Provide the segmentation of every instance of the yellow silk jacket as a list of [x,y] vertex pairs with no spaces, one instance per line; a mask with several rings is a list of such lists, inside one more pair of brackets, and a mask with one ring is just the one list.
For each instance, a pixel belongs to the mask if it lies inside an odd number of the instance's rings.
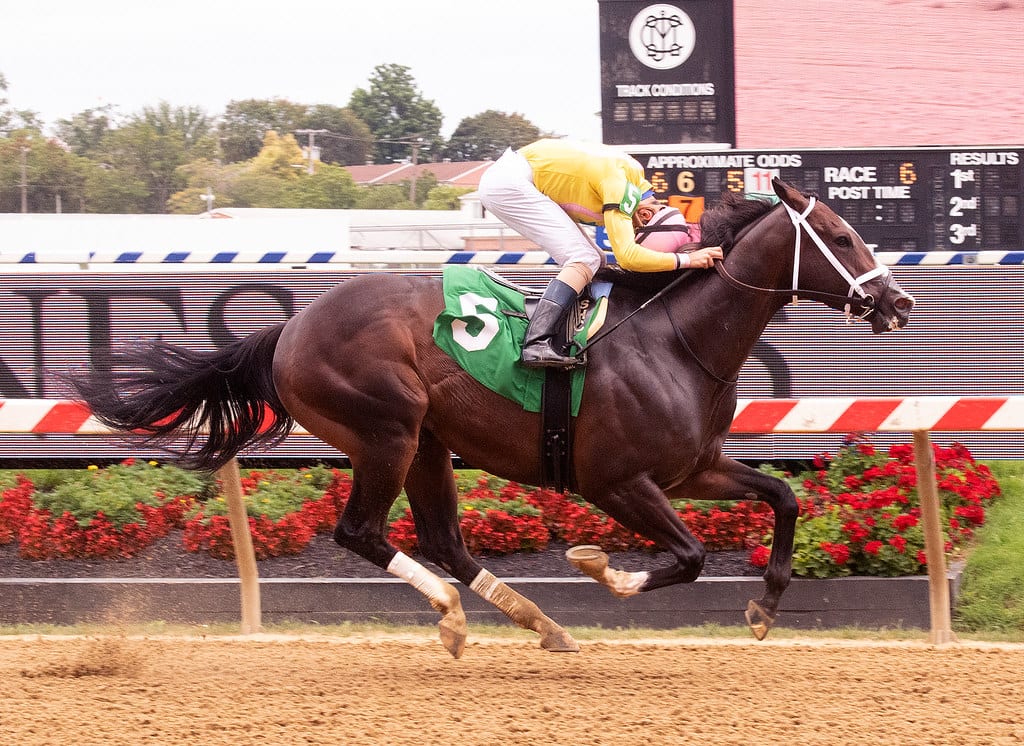
[[645,192],[651,190],[651,184],[646,180],[642,165],[630,156],[608,146],[553,139],[541,139],[517,151],[532,165],[534,183],[538,190],[554,201],[576,222],[591,225],[604,225],[616,260],[624,269],[644,272],[672,270],[677,267],[675,254],[655,252],[636,243],[632,216]]

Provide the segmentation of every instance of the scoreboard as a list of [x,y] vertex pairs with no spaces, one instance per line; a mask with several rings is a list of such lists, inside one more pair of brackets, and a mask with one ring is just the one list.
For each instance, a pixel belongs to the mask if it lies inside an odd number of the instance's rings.
[[869,246],[881,252],[1016,250],[1024,248],[1024,147],[928,147],[897,149],[738,150],[689,152],[660,146],[655,153],[641,147],[625,149],[641,162],[658,198],[680,208],[690,222],[697,222],[705,207],[726,191],[775,199],[770,182],[775,176],[805,192],[816,194],[854,227]]

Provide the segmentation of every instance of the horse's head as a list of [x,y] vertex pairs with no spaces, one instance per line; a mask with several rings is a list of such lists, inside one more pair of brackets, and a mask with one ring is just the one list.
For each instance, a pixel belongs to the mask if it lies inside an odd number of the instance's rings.
[[879,263],[857,232],[828,206],[775,178],[772,186],[796,230],[794,239],[792,285],[793,296],[813,298],[847,314],[851,320],[855,317],[868,319],[875,334],[896,330],[905,326],[915,300],[900,288],[887,267]]

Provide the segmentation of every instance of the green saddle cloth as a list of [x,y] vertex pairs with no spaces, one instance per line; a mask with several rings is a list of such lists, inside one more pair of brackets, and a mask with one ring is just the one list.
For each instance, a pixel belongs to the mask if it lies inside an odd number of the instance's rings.
[[[523,294],[498,283],[477,268],[449,264],[443,268],[443,290],[445,307],[434,322],[433,336],[436,344],[485,387],[519,404],[529,412],[541,411],[542,390],[545,370],[526,368],[519,363],[522,343],[528,323]],[[571,415],[577,416],[583,389],[585,366],[571,372]],[[580,345],[586,340],[585,328],[574,336]]]

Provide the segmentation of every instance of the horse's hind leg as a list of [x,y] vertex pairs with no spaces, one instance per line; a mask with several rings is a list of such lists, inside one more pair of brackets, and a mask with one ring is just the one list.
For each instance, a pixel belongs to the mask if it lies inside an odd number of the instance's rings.
[[419,448],[406,477],[405,487],[415,521],[420,550],[425,557],[442,568],[500,610],[518,626],[535,631],[541,636],[540,647],[553,652],[578,652],[579,646],[567,632],[544,614],[535,603],[513,590],[477,563],[468,552],[459,529],[457,495],[449,450],[429,432],[421,431]]
[[373,456],[350,455],[353,467],[353,484],[350,497],[334,531],[334,538],[336,542],[407,582],[419,591],[442,616],[439,626],[441,640],[447,650],[456,658],[462,656],[466,640],[466,621],[459,594],[456,588],[386,542],[388,511],[400,492],[403,478],[413,453],[411,447],[402,455],[402,449],[375,448],[367,449]]

